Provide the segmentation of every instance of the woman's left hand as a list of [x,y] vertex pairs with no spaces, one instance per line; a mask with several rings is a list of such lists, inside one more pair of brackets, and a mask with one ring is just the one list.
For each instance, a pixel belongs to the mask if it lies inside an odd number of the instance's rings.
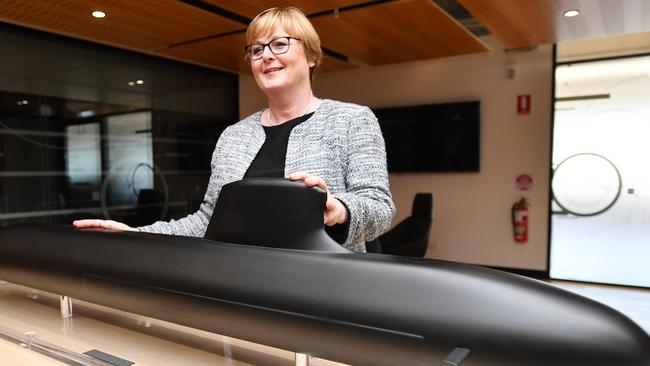
[[347,209],[340,201],[332,196],[325,181],[319,177],[306,172],[297,172],[289,175],[289,179],[293,181],[300,180],[304,181],[305,185],[309,187],[317,186],[322,189],[327,193],[327,199],[324,212],[324,221],[325,225],[330,226],[337,224],[342,224],[346,222],[347,218]]

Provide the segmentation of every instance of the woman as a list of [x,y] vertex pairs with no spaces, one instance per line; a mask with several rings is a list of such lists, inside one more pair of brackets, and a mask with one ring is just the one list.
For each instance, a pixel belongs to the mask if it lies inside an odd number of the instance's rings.
[[389,190],[384,141],[376,119],[369,108],[331,100],[322,100],[314,96],[310,85],[314,72],[322,60],[320,40],[312,25],[301,11],[293,7],[268,9],[257,16],[247,28],[246,58],[258,86],[267,97],[268,107],[227,128],[219,138],[212,157],[212,173],[203,202],[197,212],[184,218],[137,228],[109,220],[80,220],[73,223],[78,228],[95,227],[191,236],[203,236],[206,230],[221,188],[225,184],[248,177],[287,177],[292,180],[303,180],[306,186],[318,186],[328,193],[323,219],[330,236],[349,249],[365,253],[365,242],[374,239],[388,228],[395,210]]

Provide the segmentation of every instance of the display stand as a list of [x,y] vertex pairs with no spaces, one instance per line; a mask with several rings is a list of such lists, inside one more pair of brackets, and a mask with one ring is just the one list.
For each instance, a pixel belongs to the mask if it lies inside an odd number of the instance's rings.
[[[235,339],[89,303],[66,296],[57,295],[5,282],[0,282],[0,351],[0,364],[9,364],[17,366],[62,366],[66,365],[81,366],[113,366],[117,365],[88,355],[106,353],[122,360],[128,360],[138,366],[160,366],[186,364],[196,366],[210,365],[223,366],[293,366],[297,365],[322,366],[344,366],[342,364],[301,354]],[[73,314],[72,307],[74,301],[75,307]]]
[[18,345],[23,348],[49,357],[55,360],[60,361],[68,365],[81,366],[115,366],[115,365],[89,356],[72,351],[40,339],[36,332],[31,331],[20,333],[6,327],[0,326],[0,338]]

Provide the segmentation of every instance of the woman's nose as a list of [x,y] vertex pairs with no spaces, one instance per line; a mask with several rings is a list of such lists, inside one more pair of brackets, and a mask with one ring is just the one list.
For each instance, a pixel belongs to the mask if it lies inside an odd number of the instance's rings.
[[268,47],[264,47],[262,55],[263,59],[269,59],[274,58],[275,55],[274,55],[272,51],[271,53],[270,46],[266,46]]

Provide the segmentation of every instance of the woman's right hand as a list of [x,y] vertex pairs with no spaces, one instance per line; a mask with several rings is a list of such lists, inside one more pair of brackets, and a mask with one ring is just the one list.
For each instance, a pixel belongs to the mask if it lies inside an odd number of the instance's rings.
[[123,231],[138,231],[137,229],[129,226],[123,223],[111,220],[91,219],[85,219],[81,220],[75,220],[72,225],[76,228],[96,228],[116,230]]

